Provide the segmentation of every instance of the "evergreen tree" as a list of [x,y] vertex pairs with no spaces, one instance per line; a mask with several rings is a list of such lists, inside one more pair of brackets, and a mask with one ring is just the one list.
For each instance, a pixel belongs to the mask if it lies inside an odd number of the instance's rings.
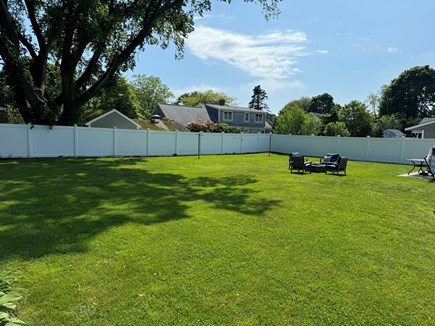
[[258,85],[254,87],[251,101],[249,103],[249,108],[259,110],[269,111],[269,108],[265,102],[268,98],[266,91],[262,89],[260,85]]

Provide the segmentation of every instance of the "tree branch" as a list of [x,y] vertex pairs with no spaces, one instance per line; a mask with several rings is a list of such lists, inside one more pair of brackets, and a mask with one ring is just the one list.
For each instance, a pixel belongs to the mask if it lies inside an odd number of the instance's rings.
[[39,24],[38,23],[36,18],[35,7],[35,1],[33,0],[25,0],[25,4],[27,9],[28,15],[28,17],[31,23],[33,31],[38,41],[40,52],[45,52],[46,45],[44,35],[43,37],[42,31]]
[[136,36],[132,38],[128,45],[116,56],[112,60],[107,67],[106,71],[98,81],[84,93],[82,95],[79,100],[79,103],[85,103],[94,96],[102,89],[118,70],[122,63],[124,63],[144,41],[146,37],[150,35],[155,22],[171,9],[175,9],[183,4],[183,0],[174,0],[166,1],[162,0],[157,2],[154,6],[149,5],[144,16],[143,23],[143,28],[138,32]]

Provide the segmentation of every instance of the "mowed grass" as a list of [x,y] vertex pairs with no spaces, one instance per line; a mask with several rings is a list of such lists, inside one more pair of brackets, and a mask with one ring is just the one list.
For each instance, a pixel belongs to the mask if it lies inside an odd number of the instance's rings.
[[11,271],[18,279],[18,286],[28,289],[18,307],[18,316],[30,325],[398,325],[434,325],[435,318],[435,181],[398,177],[408,171],[410,166],[349,161],[347,177],[320,173],[306,174],[289,174],[286,155],[253,154],[249,155],[189,157],[75,159],[39,159],[0,161],[0,271]]

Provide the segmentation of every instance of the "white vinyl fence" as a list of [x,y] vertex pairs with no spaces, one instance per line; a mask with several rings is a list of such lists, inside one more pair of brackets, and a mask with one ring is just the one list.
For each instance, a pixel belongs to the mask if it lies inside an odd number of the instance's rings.
[[435,145],[435,139],[397,138],[346,137],[308,136],[277,135],[273,135],[272,140],[271,150],[275,152],[284,153],[298,152],[307,156],[323,157],[327,153],[338,153],[342,156],[346,156],[351,160],[382,162],[395,163],[411,163],[405,159],[416,158],[422,158],[428,154],[430,148]]
[[61,157],[93,157],[116,156],[162,156],[185,155],[230,154],[268,152],[271,136],[263,134],[241,134],[174,132],[168,132],[145,130],[135,130],[80,127],[53,126],[53,127],[37,125],[33,126],[27,125],[0,124],[0,158]]
[[431,146],[435,146],[435,139],[393,138],[381,138],[331,137],[255,134],[229,134],[178,132],[167,132],[144,130],[133,130],[79,127],[53,126],[54,127],[42,126],[0,124],[0,158],[61,157],[147,156],[198,155],[273,152],[287,154],[291,152],[299,152],[304,155],[322,157],[327,153],[338,153],[353,160],[399,163],[409,163],[405,159],[414,158],[423,158],[428,152]]

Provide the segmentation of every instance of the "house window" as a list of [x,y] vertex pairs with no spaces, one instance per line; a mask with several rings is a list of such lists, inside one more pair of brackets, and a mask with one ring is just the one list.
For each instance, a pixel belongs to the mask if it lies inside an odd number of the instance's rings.
[[258,123],[262,123],[263,121],[263,114],[255,114],[254,121]]
[[233,112],[229,111],[223,111],[223,120],[226,121],[233,121]]
[[244,122],[249,122],[249,113],[245,113],[244,116]]

